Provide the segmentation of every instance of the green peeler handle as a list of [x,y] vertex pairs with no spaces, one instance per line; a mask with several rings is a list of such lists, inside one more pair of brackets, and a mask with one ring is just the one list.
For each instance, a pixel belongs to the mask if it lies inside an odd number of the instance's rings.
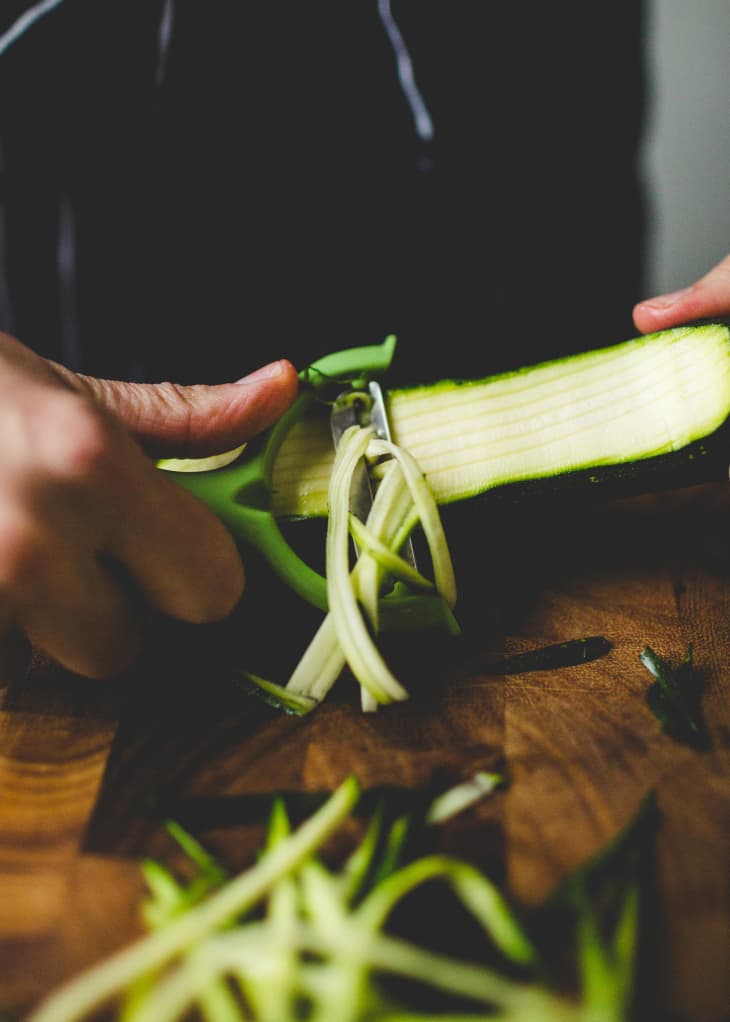
[[[270,507],[271,477],[274,461],[284,439],[291,428],[313,404],[315,397],[313,390],[305,390],[299,394],[292,405],[271,429],[251,442],[237,460],[221,468],[202,472],[170,472],[176,482],[206,504],[227,527],[236,539],[254,547],[269,563],[274,570],[298,595],[321,609],[327,609],[326,580],[300,557],[286,540]],[[257,447],[253,455],[248,450],[253,444]]]

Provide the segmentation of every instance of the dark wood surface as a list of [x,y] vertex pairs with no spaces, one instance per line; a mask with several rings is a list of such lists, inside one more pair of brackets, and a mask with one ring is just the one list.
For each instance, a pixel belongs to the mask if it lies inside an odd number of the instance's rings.
[[[398,648],[413,700],[368,716],[359,713],[348,678],[317,711],[306,720],[280,715],[244,695],[230,680],[231,662],[271,675],[294,664],[317,618],[258,584],[254,565],[247,595],[231,621],[211,629],[187,629],[160,622],[140,663],[127,677],[104,683],[85,682],[37,656],[28,677],[5,691],[0,704],[0,1007],[24,1013],[60,981],[130,940],[141,929],[136,908],[144,888],[136,861],[143,853],[171,857],[160,814],[176,813],[235,869],[249,862],[263,831],[262,807],[276,790],[325,792],[352,771],[365,787],[394,785],[418,791],[459,780],[478,768],[500,766],[509,783],[447,828],[444,839],[450,850],[485,866],[525,910],[541,905],[562,878],[614,835],[653,789],[661,812],[656,845],[656,910],[651,922],[655,950],[652,1013],[697,1022],[721,1022],[730,1010],[730,487],[718,485],[593,507],[502,509],[452,522],[464,635],[411,658]],[[645,702],[650,678],[637,656],[645,644],[677,663],[690,643],[706,684],[702,705],[710,738],[705,749],[683,745],[666,736]],[[604,635],[612,645],[605,657],[577,666],[503,676],[491,672],[494,657],[588,635]]]

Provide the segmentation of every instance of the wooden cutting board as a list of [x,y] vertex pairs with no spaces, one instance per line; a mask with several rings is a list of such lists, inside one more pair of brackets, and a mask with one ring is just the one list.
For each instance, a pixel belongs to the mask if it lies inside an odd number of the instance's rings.
[[[241,608],[225,625],[200,629],[159,623],[137,668],[111,683],[86,682],[37,657],[28,678],[6,691],[0,705],[0,1008],[23,1014],[58,983],[141,933],[137,907],[144,889],[136,861],[142,855],[173,856],[159,818],[162,810],[180,813],[199,837],[234,868],[248,864],[262,835],[262,808],[275,791],[328,791],[352,771],[364,785],[423,789],[457,781],[479,768],[500,766],[509,783],[446,827],[443,840],[448,849],[484,867],[522,909],[538,907],[563,878],[607,841],[630,819],[649,790],[656,791],[661,815],[656,844],[657,911],[649,921],[655,953],[650,984],[652,1017],[721,1022],[730,1013],[730,487],[712,486],[606,505],[485,511],[453,527],[463,638],[419,647],[417,658],[397,649],[413,699],[368,716],[360,713],[348,678],[309,719],[283,716],[244,695],[230,679],[231,662],[273,676],[297,660],[318,617],[260,581],[255,564]],[[677,663],[691,641],[706,683],[703,706],[709,734],[708,748],[694,750],[667,737],[645,703],[650,678],[637,656],[645,644]],[[603,635],[612,645],[606,656],[581,665],[503,676],[493,672],[497,657],[589,635]]]

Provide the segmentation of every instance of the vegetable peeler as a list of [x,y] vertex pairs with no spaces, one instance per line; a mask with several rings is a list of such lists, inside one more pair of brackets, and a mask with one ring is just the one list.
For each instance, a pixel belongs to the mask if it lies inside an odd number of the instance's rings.
[[[296,593],[309,603],[323,610],[328,610],[326,579],[302,558],[287,541],[271,508],[271,482],[274,463],[285,437],[294,426],[317,401],[333,406],[332,423],[340,422],[338,414],[343,407],[351,406],[351,415],[360,415],[363,395],[367,396],[369,414],[376,417],[383,436],[388,436],[384,394],[374,378],[386,372],[391,363],[396,343],[396,336],[390,335],[380,344],[346,349],[324,356],[300,372],[300,393],[287,411],[274,425],[247,444],[239,457],[228,465],[208,471],[168,471],[178,484],[204,502],[221,520],[241,545],[255,548],[280,578]],[[384,630],[395,631],[427,627],[444,627],[453,634],[459,630],[452,612],[440,595],[413,593],[398,582],[391,592],[381,598],[381,624]],[[403,556],[408,557],[410,552],[404,547]]]

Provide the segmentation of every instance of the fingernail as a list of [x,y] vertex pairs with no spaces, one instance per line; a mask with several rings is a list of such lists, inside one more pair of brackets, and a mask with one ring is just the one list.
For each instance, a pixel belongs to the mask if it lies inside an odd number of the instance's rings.
[[681,289],[651,298],[639,303],[645,307],[657,309],[666,309],[671,307],[676,304],[693,290],[690,286]]
[[261,382],[268,379],[272,379],[282,374],[282,361],[276,361],[260,368],[254,372],[234,382],[238,384],[248,384]]

